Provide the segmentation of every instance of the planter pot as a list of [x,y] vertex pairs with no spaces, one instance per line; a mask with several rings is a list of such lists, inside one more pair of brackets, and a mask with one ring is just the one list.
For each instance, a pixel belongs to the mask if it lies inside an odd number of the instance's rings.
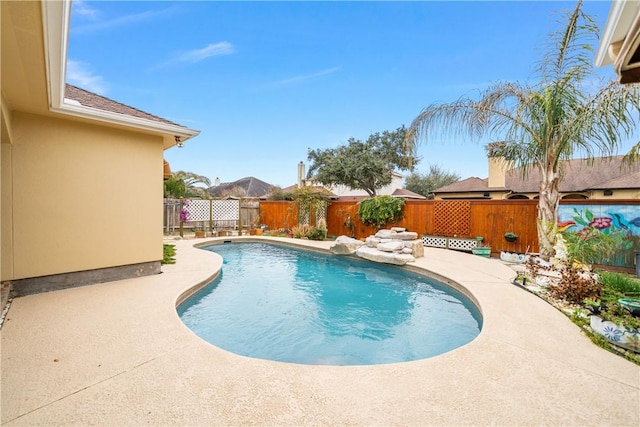
[[250,229],[249,232],[250,235],[261,235],[263,234],[263,230],[260,228],[256,228],[258,229]]
[[218,236],[222,236],[222,237],[230,235],[228,231],[219,231],[218,234]]
[[525,254],[513,253],[502,251],[501,251],[500,255],[500,259],[503,261],[513,263],[522,263],[526,262],[529,258],[529,255]]
[[623,298],[618,300],[618,301],[622,307],[629,311],[632,315],[636,316],[640,316],[640,300],[636,299]]
[[504,236],[505,240],[508,242],[515,242],[517,240],[517,236]]
[[205,231],[196,231],[195,233],[195,237],[198,238],[204,238],[205,236]]
[[489,247],[475,247],[477,248],[472,248],[472,252],[474,255],[478,255],[483,257],[488,258],[491,256],[491,248]]
[[623,325],[617,325],[613,322],[602,319],[600,316],[592,315],[590,318],[590,326],[594,332],[603,336],[610,342],[615,345],[640,354],[640,330],[636,329],[627,328]]

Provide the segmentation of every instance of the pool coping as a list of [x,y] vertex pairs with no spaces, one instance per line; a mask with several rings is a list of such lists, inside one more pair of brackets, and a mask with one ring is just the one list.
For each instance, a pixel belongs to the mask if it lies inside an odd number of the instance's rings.
[[[519,425],[640,425],[640,367],[594,345],[568,318],[544,301],[510,283],[516,273],[500,261],[443,249],[425,248],[425,257],[418,259],[412,267],[426,269],[461,285],[473,295],[483,316],[483,329],[471,343],[437,357],[411,362],[369,366],[309,366],[259,360],[235,355],[202,341],[179,320],[175,309],[177,301],[189,290],[208,282],[218,271],[222,262],[211,252],[197,248],[217,239],[175,240],[177,264],[162,266],[163,274],[15,298],[2,329],[2,371],[1,422],[7,425],[60,424],[137,425],[457,425],[486,424]],[[276,242],[327,251],[331,243],[261,236],[217,238]]]

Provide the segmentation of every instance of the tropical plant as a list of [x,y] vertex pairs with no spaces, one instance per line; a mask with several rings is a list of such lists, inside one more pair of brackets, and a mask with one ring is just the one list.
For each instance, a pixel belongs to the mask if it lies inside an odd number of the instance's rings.
[[292,227],[291,232],[294,238],[307,238],[307,236],[310,230],[310,226],[307,224],[300,224]]
[[413,148],[406,146],[406,130],[403,126],[392,132],[387,131],[371,134],[365,143],[350,137],[347,145],[323,150],[309,150],[307,159],[312,162],[308,172],[308,177],[324,185],[344,185],[353,189],[361,189],[365,191],[371,196],[375,196],[378,189],[392,183],[394,169],[405,170],[412,170],[417,162]]
[[404,199],[383,195],[385,196],[378,196],[363,200],[360,203],[358,214],[362,222],[367,225],[373,226],[379,229],[388,223],[400,221],[403,217],[403,213]]
[[[436,134],[467,134],[475,138],[487,133],[497,136],[496,141],[505,141],[489,146],[489,156],[503,157],[521,169],[523,176],[533,169],[539,170],[541,175],[539,190],[538,217],[537,225],[541,256],[547,260],[554,255],[557,231],[557,218],[559,202],[559,184],[562,177],[562,161],[581,153],[592,159],[595,153],[606,155],[614,153],[620,145],[633,134],[640,106],[640,85],[620,85],[614,81],[599,83],[593,68],[591,43],[597,39],[598,29],[593,19],[582,11],[582,1],[579,0],[572,12],[566,12],[566,28],[551,35],[547,54],[541,60],[538,67],[539,83],[532,85],[516,82],[495,84],[482,92],[479,101],[464,97],[452,103],[431,105],[424,109],[413,121],[407,133],[408,144],[414,146],[419,136],[426,137]],[[594,84],[601,85],[600,89],[593,91]]]
[[181,171],[177,171],[168,179],[164,183],[164,197],[169,198],[192,198],[211,199],[210,195],[203,186],[211,186],[210,180],[207,177],[190,172]]
[[422,174],[418,172],[413,172],[405,178],[405,189],[424,196],[430,199],[433,199],[433,191],[441,187],[452,184],[460,180],[460,176],[455,173],[444,171],[440,165],[429,165],[429,172]]
[[169,244],[163,244],[163,258],[161,262],[161,264],[175,264],[175,260],[176,250],[175,245]]

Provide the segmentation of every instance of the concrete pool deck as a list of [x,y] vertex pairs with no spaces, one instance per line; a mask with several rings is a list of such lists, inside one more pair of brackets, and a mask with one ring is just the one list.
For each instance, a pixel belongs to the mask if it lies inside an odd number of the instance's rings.
[[[192,245],[217,239],[177,240],[177,264],[162,266],[163,274],[23,297],[14,299],[1,331],[1,421],[3,425],[342,425],[640,425],[640,367],[594,345],[567,317],[537,297],[511,284],[515,272],[499,261],[452,251],[428,248],[415,264],[463,285],[476,298],[484,317],[483,331],[472,343],[434,358],[398,364],[347,367],[293,365],[238,356],[204,342],[183,325],[176,313],[176,300],[190,288],[209,279],[221,267],[219,257]],[[294,241],[326,250],[332,242]],[[294,239],[262,238],[282,242]]]

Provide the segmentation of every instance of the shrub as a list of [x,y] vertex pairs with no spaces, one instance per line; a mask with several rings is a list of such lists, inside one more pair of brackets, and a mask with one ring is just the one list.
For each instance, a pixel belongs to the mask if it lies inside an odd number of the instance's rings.
[[615,291],[624,296],[631,296],[640,295],[640,280],[637,279],[627,274],[604,271],[599,273],[600,281],[605,289]]
[[559,283],[549,286],[548,291],[552,297],[572,303],[577,304],[582,304],[585,299],[595,299],[600,298],[602,291],[602,285],[598,282],[597,275],[590,272],[579,269],[572,265],[561,265],[558,269],[560,273],[560,278]]
[[387,223],[400,221],[403,217],[403,212],[404,200],[400,198],[396,198],[386,195],[384,196],[376,196],[372,198],[364,200],[360,203],[358,214],[364,224],[373,226],[379,229],[386,225]]
[[174,245],[168,244],[163,244],[163,260],[162,258],[161,264],[174,264],[175,262],[175,258],[176,250]]
[[327,235],[327,230],[323,228],[319,227],[312,227],[308,232],[306,236],[308,239],[313,240],[325,240]]
[[306,224],[299,224],[299,225],[292,227],[291,231],[293,235],[294,238],[307,238],[310,230],[310,226]]

